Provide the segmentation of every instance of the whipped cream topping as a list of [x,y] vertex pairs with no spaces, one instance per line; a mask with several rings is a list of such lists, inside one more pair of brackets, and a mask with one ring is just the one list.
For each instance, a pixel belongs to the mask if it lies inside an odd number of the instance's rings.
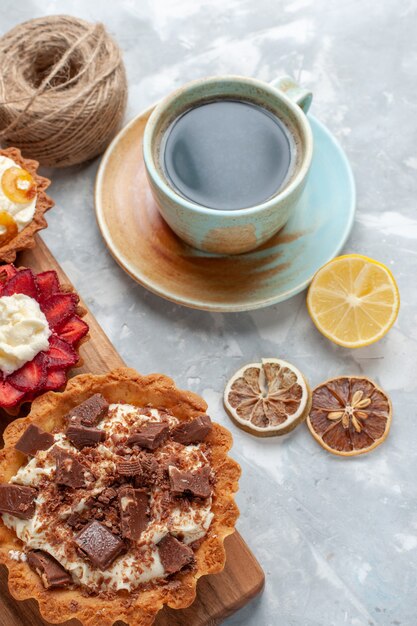
[[[36,513],[31,519],[23,520],[8,514],[3,514],[3,521],[24,543],[26,549],[42,549],[57,559],[72,576],[75,583],[85,586],[92,592],[125,590],[131,591],[142,584],[167,577],[157,549],[158,542],[170,533],[188,544],[203,538],[207,533],[213,518],[211,497],[204,500],[184,499],[177,505],[171,505],[168,512],[163,490],[156,484],[150,489],[149,510],[150,522],[142,533],[139,541],[132,541],[129,550],[114,561],[112,565],[103,572],[81,557],[74,544],[74,530],[65,522],[69,515],[87,510],[89,501],[111,485],[118,458],[115,448],[118,442],[125,441],[132,428],[150,422],[168,422],[171,428],[180,423],[174,416],[154,409],[144,410],[128,404],[111,404],[107,416],[96,426],[106,431],[106,440],[94,449],[94,457],[89,467],[94,479],[85,488],[76,490],[73,495],[69,493],[64,503],[53,507],[53,517],[50,512],[51,492],[44,486],[53,486],[56,460],[51,452],[56,445],[69,451],[82,462],[82,455],[62,433],[55,434],[53,447],[45,451],[40,451],[25,465],[20,468],[9,482],[39,488],[36,503]],[[157,462],[167,464],[173,455],[185,470],[191,471],[210,464],[200,444],[185,446],[169,440],[152,454]]]
[[36,300],[24,294],[15,294],[0,297],[0,370],[7,375],[12,373],[34,358],[40,352],[48,349],[51,332],[45,316]]
[[[5,211],[13,217],[17,225],[19,232],[32,221],[36,209],[37,195],[29,202],[23,204],[14,202],[7,197],[2,188],[1,183],[1,178],[6,170],[12,167],[21,167],[17,163],[8,157],[4,156],[0,156],[0,211]],[[0,235],[6,231],[5,227],[0,225]]]

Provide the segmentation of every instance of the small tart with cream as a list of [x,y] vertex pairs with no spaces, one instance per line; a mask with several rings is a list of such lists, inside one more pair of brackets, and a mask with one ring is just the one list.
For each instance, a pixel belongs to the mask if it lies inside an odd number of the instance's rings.
[[232,443],[230,434],[206,416],[206,403],[194,394],[177,389],[169,378],[158,374],[142,377],[133,370],[122,368],[103,376],[81,375],[71,380],[61,394],[45,394],[33,403],[30,415],[9,425],[5,433],[6,447],[0,455],[0,561],[8,566],[10,592],[18,599],[33,597],[38,600],[42,617],[53,622],[76,618],[85,626],[109,626],[120,619],[131,626],[151,625],[164,603],[173,608],[184,608],[194,601],[197,580],[201,575],[222,571],[225,560],[223,539],[233,532],[238,512],[233,498],[240,472],[238,465],[226,455]]
[[79,304],[78,296],[60,283],[56,272],[52,270],[36,274],[29,269],[18,268],[10,264],[0,266],[0,408],[15,415],[23,403],[31,401],[43,391],[60,389],[66,382],[68,369],[76,365],[79,360],[77,349],[81,341],[88,334],[88,326],[81,318],[85,311]]
[[46,194],[45,190],[50,184],[49,179],[37,175],[38,161],[23,158],[19,149],[15,148],[8,148],[0,151],[0,261],[9,263],[14,261],[18,251],[35,246],[34,237],[35,233],[48,226],[43,214],[55,204]]

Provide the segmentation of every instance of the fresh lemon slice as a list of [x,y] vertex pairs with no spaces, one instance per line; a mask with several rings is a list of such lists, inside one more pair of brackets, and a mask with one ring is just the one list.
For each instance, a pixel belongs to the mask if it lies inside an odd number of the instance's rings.
[[293,365],[280,359],[268,358],[259,363],[250,363],[238,370],[229,381],[225,388],[224,397],[225,408],[238,426],[250,433],[261,437],[287,434],[306,418],[311,406],[311,394],[309,386],[300,371]]
[[339,256],[323,266],[315,275],[308,291],[307,302],[308,311],[314,323],[320,332],[338,345],[351,348],[366,346],[379,340],[387,333],[397,318],[400,302],[399,290],[392,274],[386,266],[374,260],[358,254]]

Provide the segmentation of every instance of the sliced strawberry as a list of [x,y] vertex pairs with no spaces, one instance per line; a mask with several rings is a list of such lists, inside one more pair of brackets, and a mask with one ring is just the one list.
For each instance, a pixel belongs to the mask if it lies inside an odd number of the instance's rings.
[[37,289],[33,273],[30,269],[25,269],[19,271],[8,281],[3,290],[2,295],[5,296],[10,296],[17,293],[21,293],[36,299],[38,298]]
[[49,339],[50,347],[46,355],[48,369],[56,369],[67,368],[75,364],[78,360],[78,354],[70,344],[53,334]]
[[13,264],[8,264],[0,267],[0,287],[1,287],[14,276],[17,272],[17,271]]
[[44,356],[41,352],[31,361],[27,363],[8,377],[7,380],[12,386],[21,391],[30,392],[40,390],[43,386],[46,376],[46,369]]
[[89,330],[89,326],[81,319],[76,315],[75,315],[66,322],[65,325],[60,328],[59,332],[59,336],[66,341],[72,345],[76,344],[83,337],[87,334]]
[[49,297],[46,301],[42,302],[41,307],[48,321],[50,327],[54,330],[64,325],[67,320],[75,314],[78,297],[72,293],[58,293]]
[[65,385],[67,380],[67,376],[65,370],[48,370],[46,377],[46,380],[44,386],[44,391],[54,390],[59,389]]
[[0,380],[0,407],[12,407],[18,404],[22,400],[25,395],[25,393],[16,389],[6,380]]
[[52,295],[58,292],[60,288],[59,281],[58,277],[56,272],[52,270],[37,274],[35,278],[38,288],[39,292],[39,296],[41,300],[46,300]]

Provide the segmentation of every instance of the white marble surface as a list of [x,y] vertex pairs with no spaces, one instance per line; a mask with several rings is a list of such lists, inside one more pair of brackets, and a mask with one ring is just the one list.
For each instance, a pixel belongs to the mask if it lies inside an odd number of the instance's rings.
[[[127,363],[144,373],[160,370],[174,377],[178,384],[205,395],[214,418],[232,429],[235,437],[234,455],[244,469],[238,501],[242,512],[238,527],[266,570],[266,587],[263,596],[225,622],[228,626],[246,625],[257,626],[414,626],[417,622],[417,375],[417,294],[416,283],[417,257],[417,134],[416,130],[417,4],[416,0],[340,0],[256,0],[127,0],[92,2],[78,1],[2,0],[0,30],[5,31],[18,22],[39,15],[65,12],[105,23],[123,48],[130,88],[126,120],[183,82],[207,74],[241,73],[267,80],[287,71],[315,91],[313,113],[326,123],[342,143],[352,163],[358,186],[357,220],[345,251],[361,252],[387,263],[397,277],[402,297],[402,309],[396,326],[381,343],[353,352],[333,346],[315,331],[306,312],[304,293],[280,305],[253,313],[221,315],[184,309],[159,299],[131,281],[110,258],[97,230],[93,210],[93,185],[98,162],[53,173],[56,207],[50,214],[46,241]],[[257,441],[231,425],[221,405],[221,394],[228,376],[244,362],[271,355],[294,361],[314,385],[335,374],[364,373],[375,378],[392,396],[395,412],[390,439],[367,457],[345,460],[330,456],[316,444],[303,424],[287,440]]]

